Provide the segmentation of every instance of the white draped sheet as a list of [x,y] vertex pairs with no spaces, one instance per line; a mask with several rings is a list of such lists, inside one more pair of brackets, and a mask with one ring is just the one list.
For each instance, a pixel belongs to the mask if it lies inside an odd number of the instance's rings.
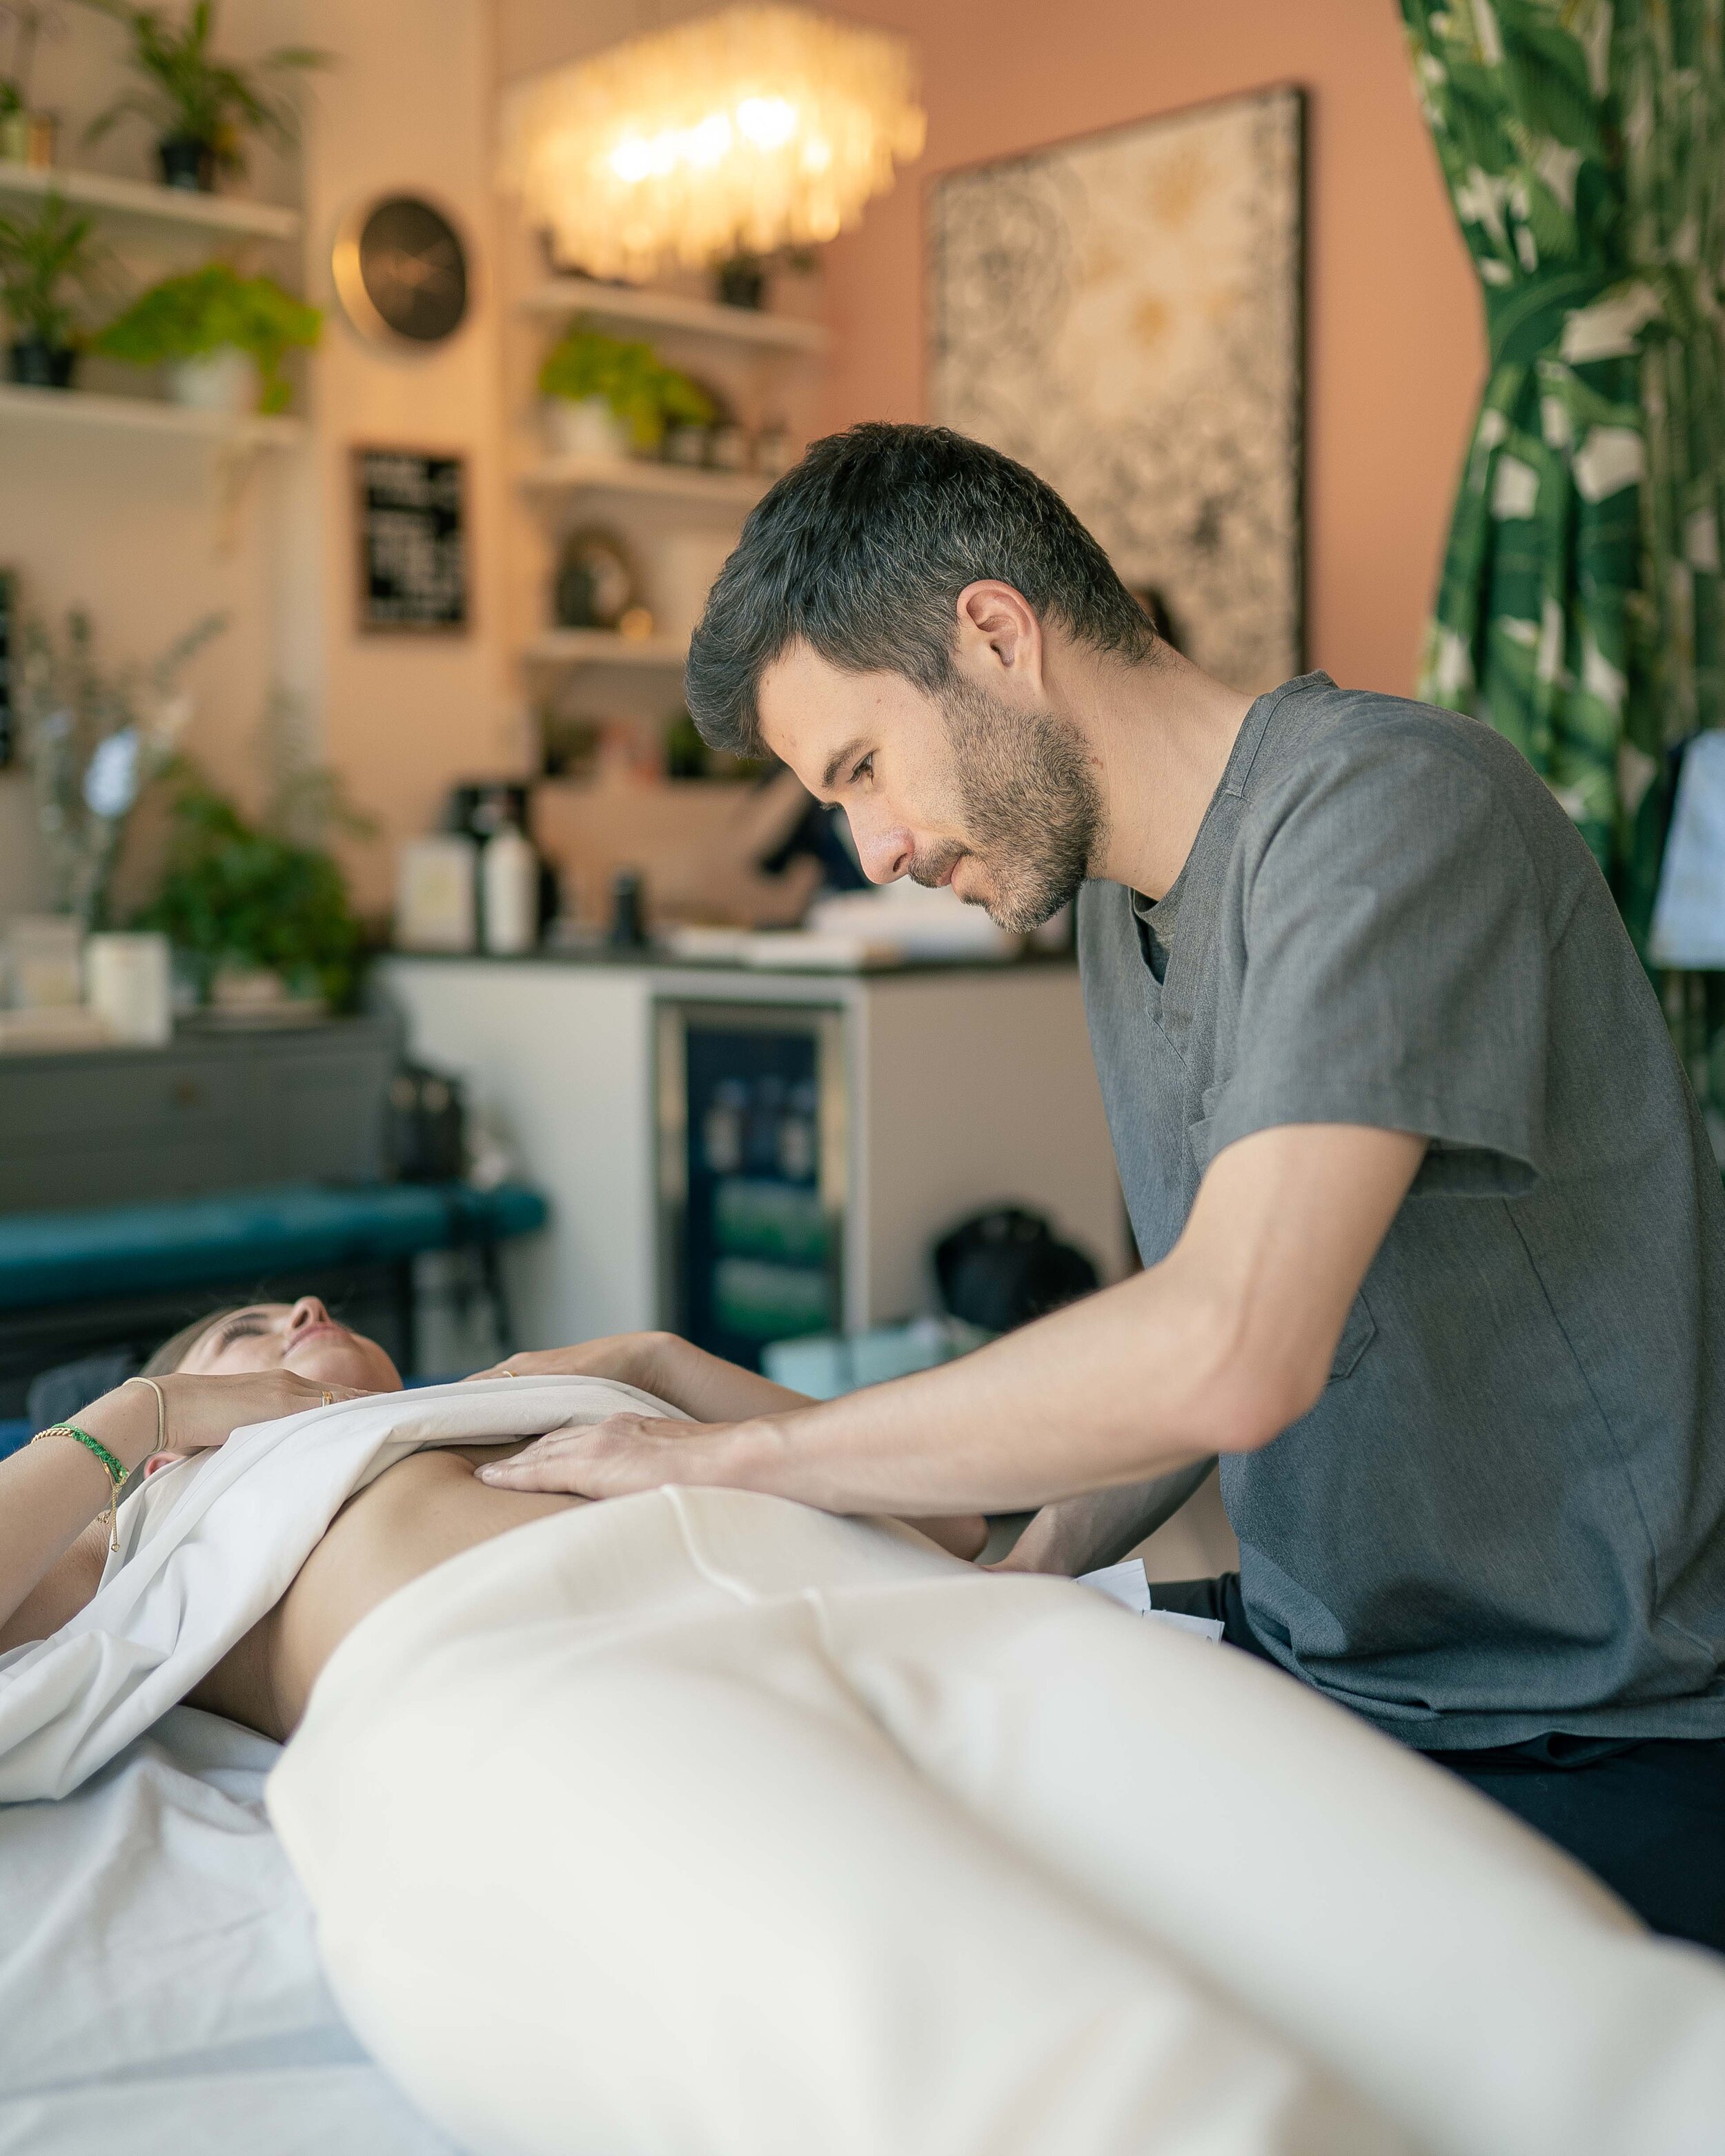
[[478,2156],[1299,2156],[1419,2148],[1439,2156],[1713,2156],[1725,2108],[1725,1971],[1711,1955],[1651,1939],[1601,1887],[1501,1810],[1278,1671],[1137,1619],[1064,1582],[978,1574],[908,1533],[740,1492],[664,1491],[545,1520],[455,1558],[374,1611],[336,1652],[268,1789],[270,1812],[316,1911],[326,1969],[352,2025],[424,2112]]

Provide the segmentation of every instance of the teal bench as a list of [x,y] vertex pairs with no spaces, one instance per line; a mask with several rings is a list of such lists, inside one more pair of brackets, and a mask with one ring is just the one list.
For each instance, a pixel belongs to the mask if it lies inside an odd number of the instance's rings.
[[119,1207],[0,1217],[0,1310],[16,1312],[170,1288],[213,1286],[296,1270],[393,1263],[425,1250],[507,1240],[537,1229],[547,1218],[547,1201],[534,1189],[510,1183],[485,1193],[461,1185],[380,1184],[348,1188],[293,1186]]
[[478,1251],[495,1303],[501,1304],[495,1259],[500,1244],[542,1227],[549,1209],[538,1191],[515,1183],[482,1192],[463,1184],[373,1184],[344,1186],[297,1184],[115,1207],[0,1215],[0,1417],[15,1417],[23,1409],[18,1387],[38,1370],[103,1343],[160,1338],[226,1290],[247,1301],[269,1284],[283,1291],[344,1291],[344,1285],[389,1283],[398,1327],[392,1347],[404,1369],[412,1368],[411,1260],[424,1251],[466,1247]]

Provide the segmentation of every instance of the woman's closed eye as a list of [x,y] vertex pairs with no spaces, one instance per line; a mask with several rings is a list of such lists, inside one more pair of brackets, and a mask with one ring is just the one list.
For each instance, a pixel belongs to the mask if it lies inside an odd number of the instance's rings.
[[247,1314],[235,1319],[222,1328],[214,1350],[218,1354],[235,1341],[243,1337],[262,1336],[268,1329],[265,1321],[256,1314]]

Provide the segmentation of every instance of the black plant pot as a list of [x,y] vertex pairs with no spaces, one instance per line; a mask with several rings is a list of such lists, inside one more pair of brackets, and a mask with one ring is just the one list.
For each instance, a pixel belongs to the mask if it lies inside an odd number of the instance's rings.
[[715,295],[721,304],[753,311],[763,308],[767,282],[766,266],[759,258],[747,254],[739,254],[719,264],[715,273]]
[[162,139],[157,143],[157,155],[163,182],[168,187],[208,193],[215,192],[217,164],[214,149],[209,144],[194,137],[178,136]]
[[40,337],[32,336],[13,341],[8,349],[8,371],[13,382],[31,387],[64,390],[70,389],[78,355],[74,346],[53,346]]

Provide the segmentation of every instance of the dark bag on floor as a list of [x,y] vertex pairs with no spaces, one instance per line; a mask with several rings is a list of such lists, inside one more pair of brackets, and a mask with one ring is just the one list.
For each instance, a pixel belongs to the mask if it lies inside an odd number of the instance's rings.
[[935,1246],[934,1264],[943,1305],[949,1314],[993,1332],[1004,1332],[1095,1291],[1100,1284],[1096,1266],[1082,1251],[1058,1240],[1045,1217],[1008,1206],[974,1216],[953,1229]]

